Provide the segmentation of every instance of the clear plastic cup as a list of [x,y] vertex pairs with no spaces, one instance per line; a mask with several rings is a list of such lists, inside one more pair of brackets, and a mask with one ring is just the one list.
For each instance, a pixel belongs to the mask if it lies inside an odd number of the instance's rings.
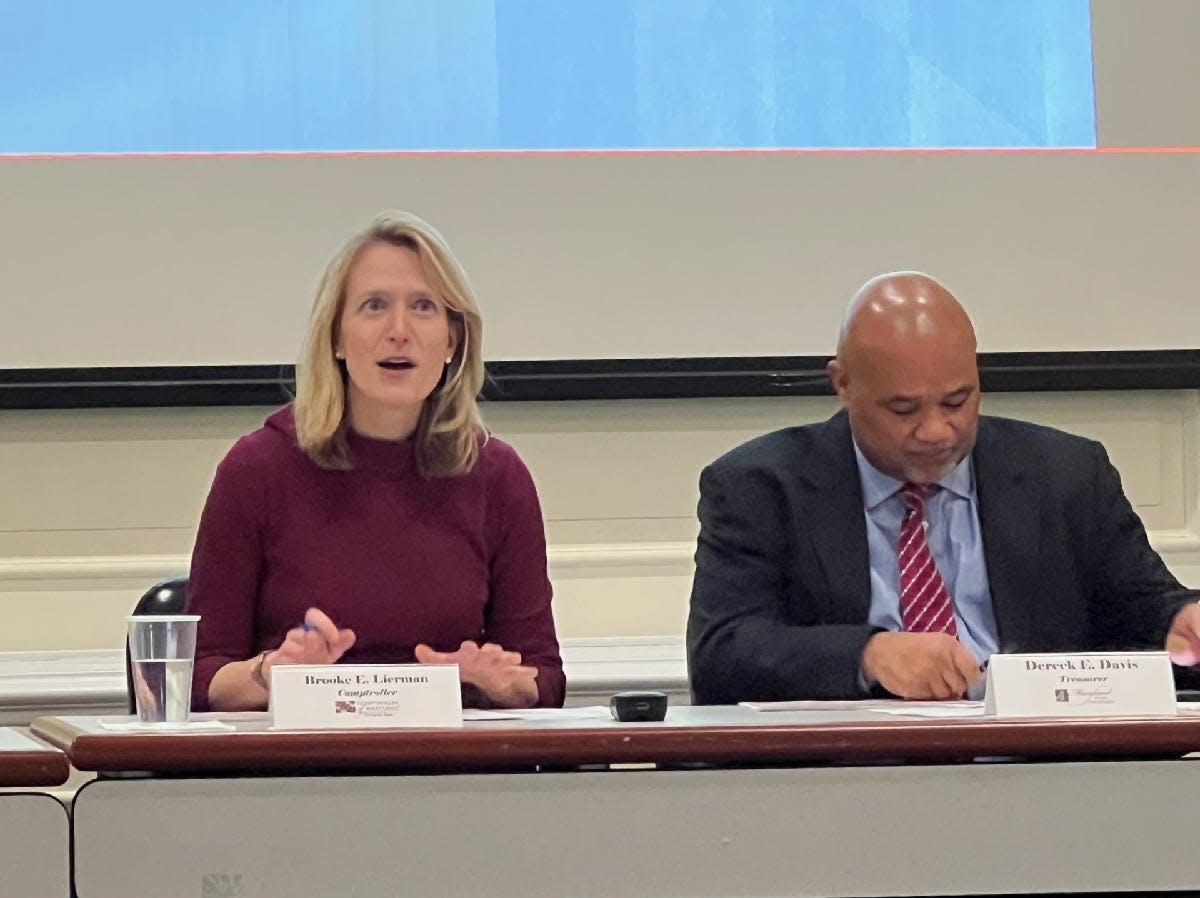
[[185,723],[189,718],[198,614],[128,616],[128,641],[135,699],[139,720],[148,723]]

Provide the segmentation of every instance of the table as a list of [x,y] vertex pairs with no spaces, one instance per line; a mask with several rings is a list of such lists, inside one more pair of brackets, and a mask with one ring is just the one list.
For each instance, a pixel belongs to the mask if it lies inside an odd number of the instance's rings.
[[553,765],[632,763],[719,763],[730,764],[814,762],[856,763],[900,759],[942,763],[984,756],[1018,756],[1028,759],[1072,758],[1081,756],[1158,757],[1200,751],[1200,713],[1183,713],[1174,718],[997,719],[984,717],[938,719],[894,716],[854,710],[759,713],[743,707],[687,706],[671,708],[665,723],[624,724],[606,719],[476,722],[459,729],[308,732],[272,732],[267,714],[194,715],[194,720],[219,719],[235,723],[236,732],[119,732],[102,729],[94,716],[43,717],[33,722],[34,733],[65,750],[77,769],[104,772],[147,771],[161,773],[264,770],[307,772],[322,769],[408,771],[436,768],[457,772]]
[[[67,898],[70,894],[70,857],[69,824],[66,809],[58,799],[46,793],[3,791],[0,798],[0,893],[28,898]],[[70,767],[65,755],[10,728],[0,728],[0,787],[56,786],[66,781]]]
[[[233,733],[140,734],[104,732],[92,717],[42,718],[34,730],[64,748],[82,769],[155,772],[158,777],[96,780],[79,790],[74,809],[76,884],[81,898],[144,894],[318,895],[659,896],[754,896],[956,894],[1196,889],[1200,883],[1194,852],[1192,803],[1181,798],[1200,786],[1200,760],[1161,757],[1200,748],[1200,714],[1164,719],[1025,721],[899,718],[853,711],[760,714],[740,708],[673,708],[665,724],[622,724],[598,720],[469,723],[463,730],[272,732],[262,715],[239,715]],[[1022,761],[965,762],[978,755],[1036,758]]]

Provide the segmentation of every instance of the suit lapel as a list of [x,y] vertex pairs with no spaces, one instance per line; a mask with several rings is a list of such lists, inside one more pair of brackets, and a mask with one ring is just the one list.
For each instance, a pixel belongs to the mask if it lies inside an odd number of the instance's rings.
[[824,432],[814,439],[814,446],[818,451],[811,467],[801,474],[812,493],[807,509],[811,524],[811,536],[815,552],[826,577],[828,612],[834,622],[866,622],[869,613],[870,597],[870,565],[861,486],[846,415],[841,411],[826,423]]
[[1035,460],[1025,458],[1021,446],[1005,438],[988,418],[981,418],[973,459],[981,530],[990,591],[997,625],[1000,652],[1012,652],[1035,646],[1032,622],[1036,604],[1040,599],[1037,585],[1045,579],[1039,576],[1040,542],[1037,488],[1031,473],[1037,470]]

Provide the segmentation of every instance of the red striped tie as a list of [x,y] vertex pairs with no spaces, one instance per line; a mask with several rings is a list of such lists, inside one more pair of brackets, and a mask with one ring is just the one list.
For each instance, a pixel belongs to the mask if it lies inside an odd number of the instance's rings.
[[900,530],[898,560],[900,571],[900,606],[902,625],[907,632],[943,632],[958,636],[950,594],[937,568],[927,542],[923,505],[934,487],[910,482],[904,484],[900,491],[907,508]]

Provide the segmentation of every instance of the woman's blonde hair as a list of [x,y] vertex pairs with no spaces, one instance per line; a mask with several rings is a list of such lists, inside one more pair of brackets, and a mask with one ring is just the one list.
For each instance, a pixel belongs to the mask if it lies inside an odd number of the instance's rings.
[[379,214],[368,227],[351,238],[329,262],[321,278],[311,311],[310,324],[297,367],[294,418],[299,447],[317,464],[325,468],[348,469],[353,463],[346,439],[347,417],[347,373],[335,356],[348,274],[363,249],[377,242],[413,249],[418,255],[424,277],[447,308],[450,326],[456,338],[454,352],[440,382],[424,403],[414,436],[418,470],[426,477],[453,476],[469,472],[475,464],[484,430],[476,402],[484,377],[481,343],[482,320],[465,272],[439,233],[422,219],[406,212],[390,211]]

